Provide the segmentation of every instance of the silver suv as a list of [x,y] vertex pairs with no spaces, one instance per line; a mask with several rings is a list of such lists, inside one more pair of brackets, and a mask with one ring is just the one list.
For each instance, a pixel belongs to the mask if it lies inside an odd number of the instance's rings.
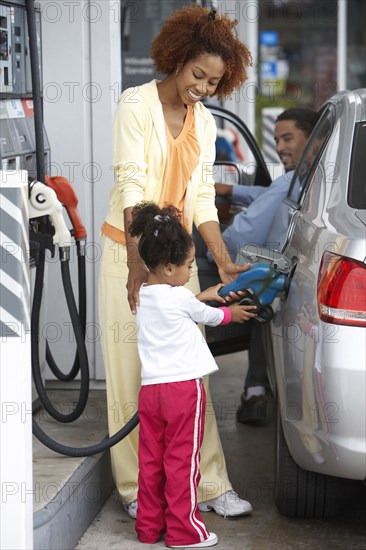
[[339,502],[339,479],[366,480],[366,106],[366,89],[336,93],[324,106],[321,118],[311,136],[294,176],[286,202],[290,208],[290,225],[282,254],[295,265],[287,292],[273,302],[274,317],[271,323],[264,327],[271,383],[278,404],[276,480],[275,501],[280,512],[293,517],[325,517],[336,513]]
[[[270,262],[277,268],[284,265],[287,276],[285,290],[273,303],[274,316],[271,323],[262,324],[268,358],[270,382],[277,407],[276,475],[275,500],[280,513],[294,517],[326,517],[336,514],[341,503],[345,480],[366,480],[366,89],[336,93],[322,108],[322,116],[309,139],[292,181],[286,202],[289,206],[289,228],[286,242],[280,254],[255,247],[250,262]],[[236,171],[238,184],[270,185],[271,180],[265,162],[256,142],[243,122],[234,115],[218,107],[210,107],[214,115],[230,124],[239,131],[254,156],[256,168],[253,180],[249,182],[240,163],[231,163]],[[245,324],[225,332],[216,328],[207,333],[210,347],[215,355],[248,348],[248,337]],[[204,288],[219,281],[216,267],[207,263],[204,252],[197,257],[201,284]],[[247,257],[249,246],[243,246],[243,255]],[[196,249],[200,250],[198,238]],[[216,164],[231,164],[225,161]]]

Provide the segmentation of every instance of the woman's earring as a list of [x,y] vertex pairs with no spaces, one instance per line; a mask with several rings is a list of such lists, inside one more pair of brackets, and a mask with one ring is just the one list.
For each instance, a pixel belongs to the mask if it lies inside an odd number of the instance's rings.
[[175,76],[177,76],[179,71],[179,66],[178,64],[176,71]]

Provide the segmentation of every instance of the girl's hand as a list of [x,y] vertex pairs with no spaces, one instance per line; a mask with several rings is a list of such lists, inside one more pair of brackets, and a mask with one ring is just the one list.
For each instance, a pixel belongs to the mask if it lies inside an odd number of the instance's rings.
[[232,318],[231,322],[235,322],[240,324],[253,318],[256,316],[255,310],[257,309],[256,306],[243,305],[237,304],[233,304],[228,306],[232,314]]
[[195,296],[197,299],[203,302],[210,301],[216,301],[222,303],[230,302],[239,300],[243,297],[245,293],[241,291],[237,293],[230,291],[228,295],[224,298],[219,295],[219,290],[225,286],[223,283],[219,283],[219,284],[209,287]]
[[142,284],[147,281],[148,277],[148,271],[144,264],[141,260],[136,259],[136,260],[129,263],[129,271],[128,278],[126,286],[128,293],[128,300],[132,313],[135,314],[137,305],[139,305],[139,291]]
[[221,303],[225,303],[226,301],[225,299],[221,297],[218,293],[220,289],[224,286],[221,282],[219,284],[209,287],[197,295],[196,296],[197,299],[202,302],[211,301],[216,301]]

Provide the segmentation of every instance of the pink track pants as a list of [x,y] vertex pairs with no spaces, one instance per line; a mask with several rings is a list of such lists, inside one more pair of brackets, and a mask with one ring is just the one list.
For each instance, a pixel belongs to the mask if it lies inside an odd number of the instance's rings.
[[166,545],[192,544],[206,540],[209,536],[197,505],[197,486],[200,478],[199,465],[199,453],[203,437],[206,400],[205,391],[201,380],[186,381],[142,386],[139,395],[138,407],[140,422],[138,456],[139,464],[138,487],[138,506],[136,524],[136,531],[140,542],[151,544],[157,542],[166,530]]

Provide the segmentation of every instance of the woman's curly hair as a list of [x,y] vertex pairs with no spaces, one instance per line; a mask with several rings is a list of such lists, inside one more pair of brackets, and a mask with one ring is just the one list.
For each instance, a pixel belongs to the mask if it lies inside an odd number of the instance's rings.
[[158,35],[154,38],[151,48],[151,56],[157,71],[162,74],[168,75],[177,69],[178,65],[183,64],[190,60],[195,59],[202,54],[207,53],[220,56],[226,64],[226,70],[218,85],[214,95],[221,99],[229,97],[234,90],[240,88],[248,78],[246,68],[252,65],[252,57],[247,47],[238,38],[236,28],[238,22],[218,13],[199,6],[190,6],[176,10],[164,23]]
[[193,240],[181,223],[181,212],[171,204],[161,208],[152,202],[145,201],[136,205],[132,211],[132,221],[129,227],[129,233],[135,237],[140,237],[138,249],[142,259],[149,270],[153,271],[160,265],[172,264],[178,266],[183,265],[187,258],[190,250],[193,245]]

